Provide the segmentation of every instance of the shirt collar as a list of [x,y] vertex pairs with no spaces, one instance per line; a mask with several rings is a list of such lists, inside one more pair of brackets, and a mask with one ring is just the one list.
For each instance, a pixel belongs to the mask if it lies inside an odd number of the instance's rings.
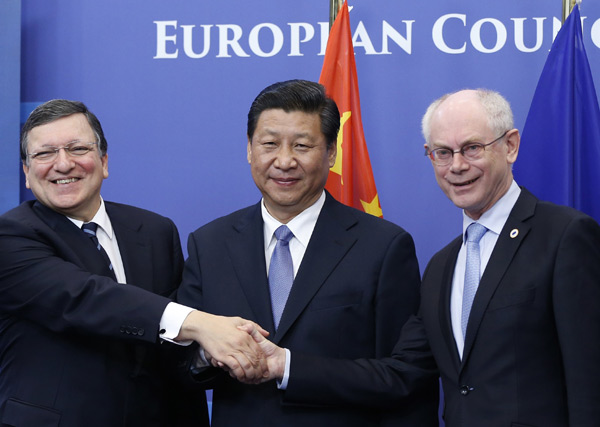
[[[317,221],[317,220],[326,198],[324,190],[318,200],[312,205],[300,213],[285,225],[291,230],[295,238],[305,247],[307,246]],[[264,204],[264,198],[261,202],[261,211],[264,224],[264,238],[267,246],[274,237],[274,233],[277,228],[283,224],[273,217],[267,210]]]
[[477,222],[485,226],[489,230],[499,235],[506,221],[520,194],[521,190],[515,181],[513,180],[507,192],[487,211],[476,221],[471,218],[463,211],[463,241],[465,237],[466,230],[470,224]]
[[[101,228],[102,228],[109,238],[112,240],[114,236],[113,228],[107,213],[103,199],[101,198],[101,204],[98,210],[95,215],[90,222],[94,222]],[[83,225],[84,221],[83,221],[69,217],[66,217],[71,221],[79,228]]]

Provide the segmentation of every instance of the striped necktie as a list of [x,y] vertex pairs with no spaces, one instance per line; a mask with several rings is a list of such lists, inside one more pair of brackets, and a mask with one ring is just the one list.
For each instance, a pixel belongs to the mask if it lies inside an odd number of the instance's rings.
[[97,249],[101,254],[107,264],[112,275],[111,277],[116,281],[116,276],[113,269],[112,263],[108,255],[104,249],[99,242],[98,237],[97,239],[96,233],[98,226],[95,222],[90,222],[88,223],[84,223],[81,228],[91,240]]

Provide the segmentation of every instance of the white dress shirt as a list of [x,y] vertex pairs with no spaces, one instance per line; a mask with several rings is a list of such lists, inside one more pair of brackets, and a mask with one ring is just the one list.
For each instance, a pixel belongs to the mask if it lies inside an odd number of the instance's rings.
[[[285,225],[291,230],[293,236],[289,243],[289,246],[293,264],[294,278],[295,278],[316,224],[317,220],[325,201],[325,193],[324,191],[316,202],[295,217]],[[264,223],[264,237],[265,257],[268,277],[271,257],[277,242],[275,235],[275,230],[284,224],[280,222],[271,215],[266,208],[263,200],[261,203],[261,210]]]
[[[291,230],[294,236],[290,241],[289,246],[293,264],[294,278],[295,278],[318,219],[326,198],[324,190],[320,197],[315,203],[295,217],[285,225]],[[269,213],[264,204],[264,199],[261,203],[261,209],[264,225],[265,256],[267,271],[267,276],[269,271],[270,259],[275,248],[277,239],[274,234],[275,230],[283,224],[277,220]],[[288,382],[291,359],[291,353],[289,349],[285,349],[286,354],[285,369],[283,378],[281,382],[278,381],[278,388],[285,390]]]
[[452,328],[455,340],[460,357],[462,359],[464,344],[464,339],[461,326],[462,306],[464,283],[466,264],[466,243],[465,234],[468,227],[471,223],[477,222],[485,226],[488,230],[479,242],[480,254],[480,279],[484,272],[500,233],[506,222],[510,213],[516,202],[519,197],[521,190],[513,179],[510,189],[487,211],[476,221],[467,216],[463,210],[463,243],[460,249],[457,259],[452,282],[451,299],[450,304]]
[[[107,254],[112,264],[114,272],[118,282],[122,284],[127,283],[122,260],[116,236],[115,236],[111,221],[108,216],[103,199],[101,197],[101,205],[97,212],[90,222],[95,222],[98,226],[96,236],[100,244]],[[85,221],[83,221],[68,217],[78,228],[81,228]]]
[[[325,202],[326,196],[324,190],[318,200],[312,205],[303,211],[286,224],[294,236],[289,240],[289,247],[292,259],[294,278],[295,278],[316,224],[318,217]],[[261,211],[263,222],[264,242],[266,266],[268,277],[271,257],[277,242],[275,234],[275,230],[284,224],[280,222],[270,214],[265,206],[264,199],[261,202]],[[282,389],[286,388],[289,375],[289,369],[291,356],[289,350],[285,348],[286,354],[286,365],[284,377],[278,387]],[[206,359],[203,349],[200,348],[198,356],[193,364],[195,368],[202,368],[210,364]]]

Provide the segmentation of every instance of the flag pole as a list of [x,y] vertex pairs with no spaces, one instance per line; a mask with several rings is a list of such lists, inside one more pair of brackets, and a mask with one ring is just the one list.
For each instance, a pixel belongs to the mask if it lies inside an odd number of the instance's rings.
[[575,0],[562,0],[562,23],[564,24],[565,21],[571,12],[577,1]]
[[329,26],[330,30],[341,7],[343,3],[343,0],[330,0],[330,11]]

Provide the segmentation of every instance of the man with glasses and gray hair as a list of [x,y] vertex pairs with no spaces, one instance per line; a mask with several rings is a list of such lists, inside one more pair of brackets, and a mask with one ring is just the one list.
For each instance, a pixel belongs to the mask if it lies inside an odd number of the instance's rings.
[[595,219],[573,209],[540,201],[513,180],[512,167],[517,158],[520,140],[508,102],[498,93],[486,90],[464,90],[441,97],[429,107],[422,121],[426,154],[431,161],[438,184],[451,201],[463,211],[463,233],[432,257],[424,273],[419,314],[406,323],[391,359],[353,361],[320,358],[291,351],[290,369],[285,369],[285,351],[255,334],[269,358],[270,375],[288,382],[282,398],[288,403],[341,404],[393,407],[404,404],[401,398],[418,387],[423,379],[441,375],[444,394],[444,418],[447,427],[512,426],[597,426],[600,422],[600,229]]
[[257,344],[236,326],[247,323],[242,319],[213,316],[174,303],[168,298],[176,291],[181,279],[183,260],[178,231],[171,220],[151,212],[130,206],[104,201],[100,195],[102,181],[108,177],[107,143],[100,122],[81,102],[54,99],[37,107],[28,118],[21,132],[21,157],[27,184],[37,200],[25,202],[0,217],[0,425],[82,427],[80,426],[167,427],[183,425],[209,426],[204,396],[187,396],[171,383],[159,353],[159,342],[196,340],[208,351],[238,374],[250,380],[262,375],[266,367]]

